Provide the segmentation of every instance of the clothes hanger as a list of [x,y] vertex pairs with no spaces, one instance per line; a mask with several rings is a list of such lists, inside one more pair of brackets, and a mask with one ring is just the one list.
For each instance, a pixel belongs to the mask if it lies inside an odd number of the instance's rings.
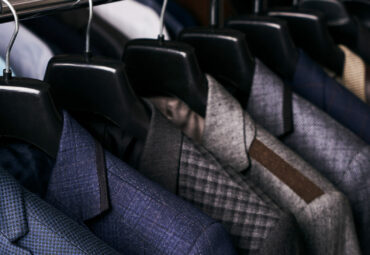
[[255,0],[254,15],[245,15],[233,18],[232,18],[225,23],[227,27],[239,30],[245,33],[248,44],[252,52],[267,65],[267,66],[280,75],[285,79],[291,79],[294,74],[296,65],[298,58],[298,52],[289,33],[287,25],[285,21],[275,18],[261,15],[264,2],[261,0]]
[[369,31],[370,29],[370,1],[366,0],[341,0],[349,14],[354,17],[358,19]]
[[324,21],[324,16],[319,12],[311,10],[298,9],[298,0],[293,0],[293,8],[281,8],[272,10],[268,12],[268,16],[279,18],[285,20],[287,23],[293,39],[296,45],[303,49],[314,59],[319,63],[341,76],[344,64],[344,54],[340,48],[335,44]]
[[370,18],[370,1],[366,0],[341,0],[349,14],[358,18],[361,22],[365,23],[368,28],[370,26],[369,22]]
[[245,36],[242,32],[236,30],[224,28],[218,28],[219,24],[223,24],[223,18],[219,11],[220,5],[224,1],[212,0],[210,11],[210,27],[197,27],[184,29],[179,36],[179,40],[189,44],[194,47],[200,66],[203,71],[212,75],[231,91],[243,105],[246,103],[249,95],[253,77],[255,64],[254,59],[250,52],[246,41]]
[[49,62],[45,76],[45,80],[50,84],[53,97],[58,105],[72,112],[82,112],[88,114],[94,114],[104,118],[119,127],[125,136],[136,141],[138,146],[144,144],[149,127],[150,117],[150,111],[134,93],[128,81],[125,71],[124,65],[121,61],[98,57],[94,57],[90,52],[90,30],[93,14],[92,0],[89,0],[89,18],[86,33],[86,49],[85,54],[77,55],[63,55],[53,57]]
[[160,31],[158,39],[140,39],[129,41],[124,50],[123,60],[125,64],[129,79],[135,91],[142,96],[165,95],[170,95],[175,96],[187,103],[190,108],[201,116],[205,115],[208,87],[206,78],[199,66],[194,49],[189,45],[181,42],[169,41],[164,41],[163,30],[163,22],[167,1],[163,2],[160,18]]
[[42,150],[50,156],[56,159],[63,123],[62,118],[55,106],[52,100],[49,89],[49,85],[41,81],[33,79],[13,77],[10,68],[10,56],[11,50],[17,36],[19,29],[19,22],[17,14],[14,8],[8,0],[2,0],[9,8],[14,16],[15,24],[15,29],[6,52],[6,67],[0,80],[0,137],[16,138],[31,144]]
[[370,50],[369,46],[370,36],[370,30],[368,29],[355,18],[350,15],[347,11],[343,3],[338,0],[302,0],[300,3],[300,8],[318,10],[324,13],[327,23],[330,32],[332,36],[336,43],[345,45],[350,48],[356,53],[362,57],[367,63],[370,63]]

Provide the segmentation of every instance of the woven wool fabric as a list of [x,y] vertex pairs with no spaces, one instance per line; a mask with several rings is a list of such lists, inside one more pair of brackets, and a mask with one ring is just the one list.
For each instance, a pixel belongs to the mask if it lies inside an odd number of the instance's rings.
[[[120,252],[125,254],[236,254],[228,235],[220,223],[208,217],[188,203],[165,190],[149,180],[120,160],[104,150],[80,125],[65,112],[63,129],[57,159],[51,170],[51,175],[46,195],[47,201],[77,221],[84,222],[95,235]],[[27,165],[20,169],[14,169],[11,157],[8,162],[4,162],[5,150],[0,150],[0,162],[9,172],[16,173],[18,178],[28,169]],[[11,155],[19,155],[22,148],[10,147],[7,158]],[[36,159],[32,158],[28,161],[28,165],[39,165]],[[32,152],[28,154],[39,155]],[[103,251],[97,254],[105,254]]]
[[295,218],[283,211],[264,193],[249,180],[231,170],[217,161],[213,155],[201,146],[195,144],[178,130],[152,106],[152,119],[151,124],[142,158],[142,163],[140,171],[163,186],[195,205],[213,218],[219,220],[230,234],[239,254],[300,254],[301,244],[300,234],[297,228]]
[[78,224],[62,213],[22,187],[8,172],[1,167],[0,175],[0,254],[18,254],[22,255],[41,254],[79,254],[83,255],[90,254],[94,254],[98,255],[103,254],[119,254],[94,235],[86,228]]
[[[327,180],[290,150],[253,122],[247,113],[243,113],[241,106],[212,78],[208,77],[209,92],[205,122],[204,133],[202,137],[202,144],[218,158],[222,164],[233,168],[238,173],[243,172],[245,176],[256,184],[282,206],[294,213],[304,234],[309,254],[360,254],[358,242],[350,207],[346,198],[331,185]],[[177,112],[170,112],[168,107],[164,114],[170,116],[175,116]]]
[[362,59],[348,48],[343,45],[339,45],[343,52],[344,52],[345,58],[343,72],[341,79],[342,84],[353,93],[363,101],[366,102],[365,89],[366,69],[366,65]]

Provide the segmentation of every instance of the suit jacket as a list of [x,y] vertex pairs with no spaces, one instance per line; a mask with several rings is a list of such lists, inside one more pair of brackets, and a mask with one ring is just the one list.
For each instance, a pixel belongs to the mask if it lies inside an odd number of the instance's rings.
[[[86,224],[94,234],[122,253],[129,254],[235,254],[234,249],[228,235],[219,222],[208,217],[186,202],[171,194],[145,178],[120,160],[103,150],[101,146],[78,124],[66,113],[64,113],[64,124],[57,158],[50,170],[49,164],[43,164],[38,153],[28,150],[31,155],[22,170],[20,165],[15,170],[12,161],[10,155],[20,155],[20,151],[25,148],[19,145],[3,149],[1,153],[2,165],[7,166],[8,170],[19,179],[25,181],[21,176],[29,174],[28,167],[36,165],[48,168],[50,175],[45,198],[48,202],[67,214],[73,219]],[[9,159],[4,163],[4,158]],[[46,173],[45,169],[39,170]],[[6,157],[4,157],[4,153],[8,153]],[[103,251],[97,254],[105,254]]]
[[370,107],[363,102],[341,85],[327,75],[322,69],[300,50],[298,62],[294,76],[292,80],[287,82],[295,92],[303,97],[327,113],[336,120],[362,138],[368,143],[370,143],[370,134],[369,130],[370,124]]
[[17,254],[21,255],[42,254],[79,254],[83,255],[90,254],[94,254],[98,255],[103,254],[119,254],[93,235],[88,229],[80,225],[53,207],[42,200],[37,196],[23,188],[6,170],[0,167],[0,253],[4,255],[12,255]]
[[[150,179],[160,184],[168,190],[178,195],[191,203],[213,218],[220,221],[231,236],[234,244],[240,254],[300,254],[301,244],[300,234],[293,216],[283,211],[252,182],[219,163],[213,155],[201,146],[194,143],[167,120],[148,102],[152,112],[150,126],[138,166],[139,171]],[[116,154],[120,153],[126,145],[122,138],[125,131],[120,129],[108,122],[105,123],[88,118],[82,122],[101,142]]]
[[370,93],[369,95],[370,90],[369,85],[370,87],[370,82],[369,71],[370,67],[366,65],[364,61],[357,55],[344,45],[338,45],[344,53],[345,57],[342,76],[337,78],[344,86],[364,102],[370,103]]
[[366,254],[370,252],[370,201],[364,198],[370,197],[370,190],[368,182],[370,175],[370,146],[360,138],[306,100],[295,94],[292,99],[293,129],[286,129],[284,124],[283,103],[284,85],[281,79],[274,74],[257,59],[250,97],[246,109],[254,120],[275,136],[281,137],[284,143],[308,162],[336,186],[335,187],[347,196],[353,209],[356,227],[363,253]]
[[[304,234],[309,254],[360,254],[359,248],[350,206],[346,198],[339,192],[323,177],[315,170],[262,128],[256,125],[235,99],[219,84],[212,78],[208,76],[208,97],[206,115],[204,122],[204,131],[201,138],[201,143],[221,161],[223,165],[232,167],[236,172],[241,173],[260,187],[272,198],[282,206],[291,211],[295,216]],[[162,107],[161,111],[172,118],[178,114]]]

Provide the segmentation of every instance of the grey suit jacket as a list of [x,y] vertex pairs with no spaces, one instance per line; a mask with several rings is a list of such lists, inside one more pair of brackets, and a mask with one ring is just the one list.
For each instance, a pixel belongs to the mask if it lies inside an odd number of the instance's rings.
[[292,110],[293,129],[283,128],[290,125],[285,125],[283,103],[284,85],[280,78],[273,73],[259,61],[257,60],[250,97],[248,103],[247,110],[253,119],[273,135],[281,137],[283,142],[319,171],[323,175],[334,184],[336,188],[347,196],[352,206],[357,231],[360,241],[361,248],[364,254],[370,254],[370,146],[353,133],[316,107],[298,95],[293,94],[292,103]]
[[[208,83],[209,88],[206,115],[201,143],[220,160],[223,165],[231,168],[237,173],[242,174],[258,186],[280,205],[294,214],[304,234],[309,254],[360,254],[358,243],[353,221],[351,209],[347,200],[339,191],[313,168],[266,131],[255,123],[234,98],[219,84],[209,76]],[[162,108],[163,113],[173,118],[178,113],[166,109]]]
[[201,146],[193,143],[189,138],[185,136],[158,112],[152,105],[152,115],[150,127],[141,160],[139,171],[145,175],[196,206],[213,218],[219,220],[230,234],[235,246],[240,254],[300,254],[301,245],[300,234],[297,230],[296,222],[292,215],[284,212],[252,182],[229,168],[220,164],[213,155]]

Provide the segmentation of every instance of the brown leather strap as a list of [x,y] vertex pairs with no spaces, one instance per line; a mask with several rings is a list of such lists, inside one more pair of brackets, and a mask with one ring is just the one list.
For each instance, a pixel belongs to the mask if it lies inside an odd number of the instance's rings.
[[96,141],[95,142],[96,156],[96,160],[98,176],[100,195],[100,207],[101,211],[105,211],[109,209],[110,208],[109,203],[108,185],[106,173],[105,160],[104,151],[101,145],[101,144]]
[[325,193],[322,190],[306,177],[280,157],[263,144],[262,142],[257,139],[255,139],[251,146],[249,153],[251,157],[258,161],[261,164],[270,171],[283,182],[287,185],[299,196],[308,204]]
[[370,66],[366,66],[365,84],[365,89],[366,101],[369,105],[370,103]]

